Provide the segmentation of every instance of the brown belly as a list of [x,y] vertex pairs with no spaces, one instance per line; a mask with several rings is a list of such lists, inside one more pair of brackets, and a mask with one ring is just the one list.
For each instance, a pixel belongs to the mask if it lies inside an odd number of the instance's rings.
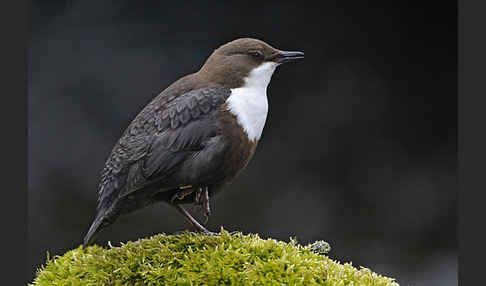
[[[189,171],[185,174],[195,175],[194,179],[188,179],[187,182],[198,182],[196,183],[187,183],[181,184],[185,189],[195,191],[199,186],[209,186],[210,196],[214,196],[235,180],[245,168],[253,156],[258,142],[249,140],[243,129],[232,120],[231,115],[228,115],[223,122],[222,127],[222,137],[220,143],[224,146],[220,152],[215,152],[211,155],[201,155],[208,160],[198,160],[191,162],[185,167]],[[155,201],[169,201],[175,193],[180,192],[178,187],[173,190],[157,194]],[[192,203],[195,198],[195,192],[184,197],[179,203]],[[176,180],[180,182],[186,182],[186,180],[180,179]]]
[[222,112],[222,131],[225,142],[228,144],[224,157],[223,172],[225,176],[225,180],[224,184],[228,184],[238,177],[238,176],[245,168],[253,156],[257,147],[258,141],[249,140],[247,135],[243,128],[237,123],[235,116],[228,112]]
[[[258,142],[249,140],[247,135],[243,128],[238,124],[235,117],[229,112],[224,111],[220,113],[218,124],[221,129],[220,136],[214,137],[212,142],[209,142],[207,148],[182,164],[180,170],[167,182],[163,182],[163,187],[174,186],[173,190],[170,190],[157,195],[159,200],[169,200],[182,187],[189,190],[194,190],[199,187],[204,186],[209,187],[210,195],[212,196],[218,193],[228,185],[234,181],[245,168],[253,156],[255,152]],[[183,203],[190,203],[194,201],[193,195],[189,195],[179,202]]]

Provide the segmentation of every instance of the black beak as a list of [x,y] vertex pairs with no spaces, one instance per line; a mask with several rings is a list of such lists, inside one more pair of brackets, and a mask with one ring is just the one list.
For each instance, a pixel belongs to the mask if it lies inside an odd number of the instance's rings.
[[298,60],[304,58],[304,54],[303,52],[295,51],[280,51],[277,55],[275,59],[276,62],[279,63],[284,63]]

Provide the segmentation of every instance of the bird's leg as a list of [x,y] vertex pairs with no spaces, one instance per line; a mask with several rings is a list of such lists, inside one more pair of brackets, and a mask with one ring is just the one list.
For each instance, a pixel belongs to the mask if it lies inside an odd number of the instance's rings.
[[171,197],[171,204],[173,204],[175,199],[177,198],[177,199],[181,200],[188,195],[192,194],[194,191],[194,190],[190,188],[188,189],[182,189],[176,193]]
[[209,217],[211,213],[210,206],[209,198],[209,194],[208,187],[205,187],[202,199],[202,203],[204,211],[205,219],[204,225],[205,224],[207,224]]
[[205,217],[205,222],[202,224],[206,225],[208,221],[209,217],[211,213],[209,199],[209,189],[206,185],[206,187],[201,187],[197,190],[195,195],[194,206],[197,207],[201,206],[204,213],[203,213]]
[[199,231],[209,235],[212,235],[213,233],[209,231],[203,226],[186,211],[181,205],[177,204],[175,206],[178,211],[183,214],[185,218],[189,221],[189,223],[193,226]]
[[201,204],[201,195],[203,191],[202,187],[199,187],[196,192],[194,204],[197,205]]

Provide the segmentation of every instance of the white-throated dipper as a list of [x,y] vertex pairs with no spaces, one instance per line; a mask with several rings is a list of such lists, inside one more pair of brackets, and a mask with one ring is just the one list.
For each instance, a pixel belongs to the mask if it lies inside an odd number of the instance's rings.
[[248,38],[241,38],[222,45],[212,53],[198,72],[180,78],[157,96],[142,110],[130,124],[114,147],[103,169],[98,190],[98,202],[96,216],[83,242],[87,246],[98,231],[112,223],[120,216],[157,202],[165,202],[175,207],[199,231],[210,233],[182,207],[182,204],[192,203],[202,206],[207,219],[210,213],[209,199],[234,180],[246,166],[254,153],[266,121],[268,106],[266,90],[275,69],[280,64],[303,58],[304,53],[295,51],[281,51],[260,40]]

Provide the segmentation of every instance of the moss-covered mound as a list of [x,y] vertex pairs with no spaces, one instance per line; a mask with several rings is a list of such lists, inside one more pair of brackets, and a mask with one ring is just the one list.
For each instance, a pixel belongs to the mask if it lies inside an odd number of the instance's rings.
[[63,255],[48,259],[47,264],[40,269],[32,285],[196,285],[382,285],[399,286],[390,278],[383,277],[365,268],[357,269],[348,264],[341,264],[318,252],[324,250],[326,243],[301,246],[292,241],[287,243],[270,239],[262,239],[257,235],[230,234],[224,230],[218,235],[211,236],[187,233],[176,235],[156,235],[150,238],[124,244],[120,247],[102,248],[98,246],[82,247],[72,250]]

